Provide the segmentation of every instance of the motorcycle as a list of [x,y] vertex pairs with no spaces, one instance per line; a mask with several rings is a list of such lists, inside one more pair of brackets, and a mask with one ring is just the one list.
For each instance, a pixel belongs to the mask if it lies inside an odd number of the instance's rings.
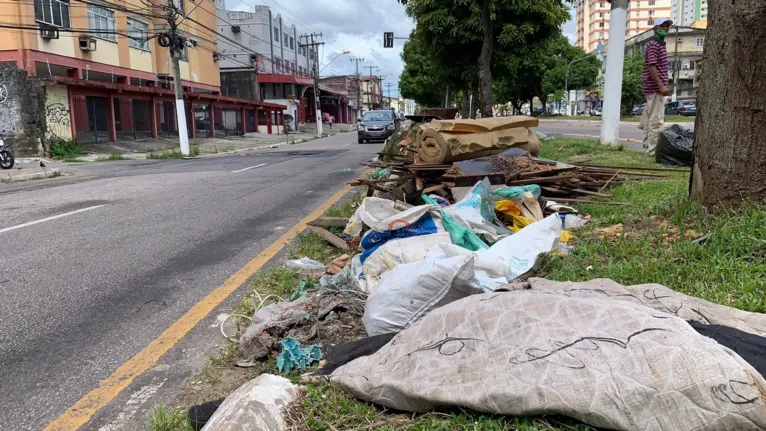
[[5,149],[4,139],[0,137],[0,168],[5,170],[10,169],[14,166],[15,160],[11,152]]

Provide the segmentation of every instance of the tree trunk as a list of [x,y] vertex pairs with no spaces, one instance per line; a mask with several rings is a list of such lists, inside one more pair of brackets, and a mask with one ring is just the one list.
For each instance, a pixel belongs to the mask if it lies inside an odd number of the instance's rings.
[[709,3],[709,25],[703,55],[702,74],[698,98],[692,174],[690,181],[690,196],[707,207],[734,206],[749,198],[766,202],[766,99],[766,24],[766,2],[762,0],[748,0],[728,1],[714,0]]
[[460,113],[462,118],[469,118],[470,116],[469,109],[469,105],[470,85],[466,85],[466,86],[462,91],[462,99]]
[[491,63],[493,48],[493,39],[494,33],[490,13],[490,0],[475,0],[481,11],[481,18],[484,35],[482,47],[478,62],[479,74],[479,79],[481,94],[481,103],[480,108],[483,118],[492,117],[492,86]]

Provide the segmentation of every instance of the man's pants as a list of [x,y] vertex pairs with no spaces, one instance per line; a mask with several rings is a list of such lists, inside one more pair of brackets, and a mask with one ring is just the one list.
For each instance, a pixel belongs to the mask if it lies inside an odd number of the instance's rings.
[[659,93],[645,95],[646,101],[640,124],[644,130],[643,147],[647,156],[654,156],[656,147],[658,143],[660,135],[662,131],[665,117],[665,97]]

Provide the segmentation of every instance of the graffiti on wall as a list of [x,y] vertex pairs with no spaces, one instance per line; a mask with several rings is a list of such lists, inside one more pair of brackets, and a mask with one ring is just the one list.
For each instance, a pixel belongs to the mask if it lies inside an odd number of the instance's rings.
[[0,104],[5,103],[7,99],[8,95],[7,87],[4,84],[0,84]]
[[46,135],[50,138],[70,139],[72,137],[71,130],[71,113],[69,108],[68,93],[65,86],[49,86],[47,90],[45,112],[47,130]]

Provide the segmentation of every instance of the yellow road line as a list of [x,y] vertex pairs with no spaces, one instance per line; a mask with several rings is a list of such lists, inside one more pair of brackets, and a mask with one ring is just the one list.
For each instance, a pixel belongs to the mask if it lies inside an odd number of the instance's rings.
[[202,300],[196,304],[140,352],[122,365],[108,377],[55,420],[46,426],[45,431],[74,431],[89,421],[98,411],[109,403],[137,377],[151,368],[154,364],[217,306],[229,296],[283,249],[285,245],[291,241],[307,227],[307,223],[317,218],[349,192],[353,190],[351,186],[346,186],[302,220],[234,274]]

